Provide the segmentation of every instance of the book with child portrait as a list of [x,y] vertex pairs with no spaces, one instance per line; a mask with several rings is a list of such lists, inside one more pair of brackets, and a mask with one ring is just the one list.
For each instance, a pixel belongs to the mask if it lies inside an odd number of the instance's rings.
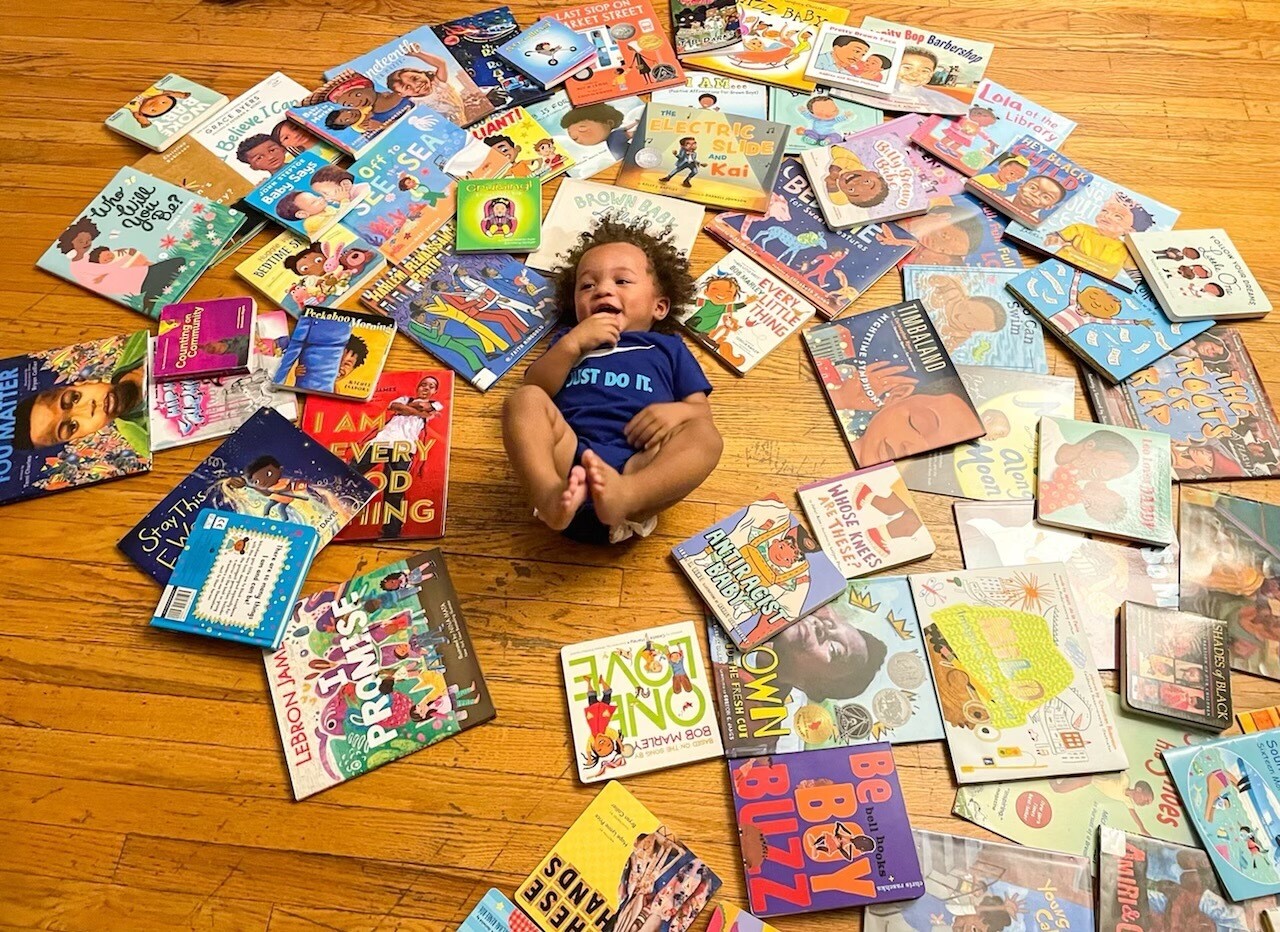
[[912,264],[1014,269],[1020,272],[1025,270],[1020,254],[1002,240],[1009,220],[979,200],[962,191],[955,195],[931,196],[928,213],[899,221],[897,225],[907,233],[905,239],[916,247],[897,264],[903,269]]
[[[994,49],[994,44],[947,34],[924,26],[904,24],[866,15],[860,25],[862,29],[901,38],[905,46],[896,81],[887,96],[877,95],[885,108],[893,111],[958,115],[965,113],[988,66]],[[837,94],[879,106],[874,98],[857,91],[837,90]]]
[[338,164],[332,164],[316,151],[310,150],[295,157],[244,197],[246,202],[271,221],[309,240],[316,239],[336,224],[371,192],[368,183],[358,183],[351,172]]
[[786,147],[787,154],[794,155],[810,149],[842,142],[851,135],[880,124],[884,111],[866,105],[836,99],[830,93],[828,88],[819,86],[809,93],[774,87],[768,89],[769,100],[768,119],[787,124],[791,127]]
[[544,132],[536,141],[544,152],[548,147],[543,140],[549,137],[558,149],[572,159],[565,174],[572,179],[587,179],[620,162],[625,155],[633,132],[643,115],[647,101],[637,96],[616,98],[607,102],[578,107],[573,105],[564,90],[557,90],[548,98],[522,107],[523,111],[543,128]]
[[296,319],[307,307],[333,307],[343,302],[381,271],[386,261],[371,244],[342,224],[337,224],[311,242],[287,231],[278,235],[236,266],[235,272]]
[[773,119],[769,113],[769,101],[771,89],[759,83],[707,72],[689,69],[685,71],[685,79],[683,84],[654,91],[650,98],[652,102],[662,104],[675,104],[692,108],[699,108],[762,119]]
[[160,312],[151,372],[154,382],[161,383],[182,379],[215,377],[246,374],[250,371],[251,345],[254,334],[257,306],[253,298],[245,296],[167,304]]
[[287,119],[320,139],[324,140],[354,159],[360,158],[380,135],[401,120],[415,106],[412,99],[389,89],[364,74],[348,69],[340,72],[286,110]]
[[1228,622],[1191,613],[1126,601],[1120,613],[1120,692],[1126,706],[1133,711],[1173,720],[1219,733],[1231,726],[1233,711],[1230,683]]
[[588,40],[594,48],[596,59],[569,77],[563,86],[574,106],[583,106],[684,84],[684,72],[676,53],[650,0],[633,0],[629,3],[610,5],[592,2],[574,6],[557,6],[549,11],[550,15]]
[[[546,182],[566,172],[576,164],[576,159],[562,142],[563,136],[554,136],[523,107],[513,107],[475,124],[468,131],[472,137],[491,149],[500,158],[494,171],[487,164],[481,172],[474,171],[465,177],[502,177],[522,178],[535,177]],[[455,176],[460,178],[464,176],[455,172]]]
[[484,96],[497,108],[526,105],[546,98],[551,93],[514,68],[496,53],[496,46],[522,31],[508,5],[501,6],[434,24],[430,27]]
[[806,150],[799,156],[825,221],[832,230],[852,229],[874,223],[921,215],[929,209],[931,174],[922,151],[909,143],[909,135],[915,124],[912,117],[905,117],[861,131],[836,144]]
[[597,59],[595,44],[590,37],[571,28],[553,16],[545,16],[496,47],[497,54],[546,89],[562,84],[573,74]]
[[1221,229],[1185,231],[1153,226],[1145,230],[1133,229],[1127,232],[1126,241],[1146,283],[1167,314],[1174,320],[1233,319],[1259,317],[1271,311],[1271,303],[1225,231]]
[[372,395],[386,361],[396,329],[395,321],[382,316],[335,307],[306,307],[299,315],[284,351],[274,380],[276,385],[298,393],[323,395],[366,402]]
[[804,75],[806,79],[827,87],[862,91],[872,96],[887,95],[895,84],[906,44],[900,37],[827,21],[821,25],[814,40],[814,49],[806,65]]
[[1031,134],[1024,134],[994,158],[992,162],[972,175],[965,183],[965,191],[982,200],[998,211],[1027,227],[1036,228],[1052,217],[1089,186],[1094,177],[1092,173]]
[[475,178],[458,180],[456,193],[455,250],[460,253],[471,252],[485,252],[523,253],[535,250],[541,245],[542,196],[541,181],[537,177]]
[[171,72],[132,98],[104,122],[108,128],[157,152],[162,152],[216,113],[229,100],[225,95]]

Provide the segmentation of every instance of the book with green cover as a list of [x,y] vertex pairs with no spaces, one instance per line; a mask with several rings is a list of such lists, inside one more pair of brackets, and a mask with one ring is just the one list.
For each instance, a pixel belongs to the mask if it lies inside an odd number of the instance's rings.
[[504,178],[466,179],[458,181],[457,199],[456,252],[528,252],[538,249],[541,243],[541,180],[536,177],[508,177]]

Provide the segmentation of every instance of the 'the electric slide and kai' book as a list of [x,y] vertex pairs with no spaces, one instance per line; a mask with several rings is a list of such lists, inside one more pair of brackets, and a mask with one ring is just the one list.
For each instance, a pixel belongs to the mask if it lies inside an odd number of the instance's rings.
[[1271,310],[1271,303],[1225,231],[1220,229],[1170,231],[1157,227],[1143,231],[1135,227],[1127,234],[1127,242],[1149,288],[1169,317],[1175,320],[1232,319],[1263,316]]
[[590,3],[551,9],[550,15],[590,41],[597,60],[571,76],[563,85],[575,107],[580,107],[681,84],[684,79],[683,69],[650,0],[635,0],[635,2],[608,4]]
[[250,367],[251,343],[255,334],[256,302],[250,297],[226,297],[166,305],[160,312],[152,364],[152,378],[158,383],[184,379],[221,377],[249,373]]
[[551,16],[546,16],[497,47],[496,53],[545,88],[549,89],[565,82],[568,77],[597,58],[596,45],[585,35],[578,32]]
[[312,242],[286,231],[274,238],[236,266],[235,273],[296,319],[307,307],[333,307],[345,301],[383,268],[387,262],[374,247],[342,224],[337,224]]
[[1194,727],[1220,732],[1231,726],[1233,709],[1230,689],[1229,648],[1229,630],[1227,622],[1186,612],[1126,602],[1121,611],[1121,694],[1127,706],[1136,711],[1189,723]]
[[1027,134],[1020,137],[985,167],[968,179],[965,190],[994,208],[1028,227],[1038,227],[1073,198],[1093,180],[1093,174],[1032,135]]
[[296,392],[330,396],[366,402],[372,395],[386,360],[396,329],[395,322],[382,316],[338,308],[308,307],[303,310],[294,326],[275,377],[276,384]]
[[132,98],[104,122],[108,128],[157,152],[162,152],[175,142],[218,111],[228,100],[227,96],[171,72]]

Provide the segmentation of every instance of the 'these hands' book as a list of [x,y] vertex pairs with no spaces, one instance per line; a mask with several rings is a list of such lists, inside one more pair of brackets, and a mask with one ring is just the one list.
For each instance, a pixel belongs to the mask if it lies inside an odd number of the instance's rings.
[[566,80],[564,87],[575,106],[583,106],[681,84],[684,79],[683,69],[650,0],[639,0],[633,3],[608,5],[593,3],[552,9],[549,14],[588,40],[594,49],[596,60]]
[[386,360],[396,329],[394,321],[381,316],[338,308],[303,308],[290,336],[275,377],[276,384],[300,393],[312,393],[362,401],[370,399]]
[[1093,174],[1032,135],[1022,135],[987,166],[973,175],[965,184],[965,190],[989,204],[997,210],[1031,228],[1038,227],[1074,197],[1093,180]]
[[551,16],[546,16],[496,48],[497,54],[528,75],[537,83],[548,89],[562,83],[574,72],[596,60],[596,48],[587,36],[578,32]]
[[296,319],[308,307],[333,307],[345,301],[383,268],[387,262],[374,247],[342,224],[337,224],[312,242],[288,232],[282,233],[260,248],[236,267],[235,272]]
[[1229,727],[1232,721],[1227,622],[1185,612],[1126,602],[1121,610],[1121,693],[1128,708],[1219,732]]
[[210,378],[247,373],[250,368],[251,343],[255,333],[256,303],[251,297],[228,297],[166,305],[160,312],[152,366],[152,378],[158,383],[195,378]]
[[1271,310],[1271,303],[1225,231],[1220,229],[1168,231],[1157,226],[1144,231],[1135,227],[1127,236],[1127,242],[1147,284],[1165,312],[1174,320],[1230,319],[1263,316]]
[[220,109],[228,100],[226,96],[177,74],[169,73],[133,98],[104,121],[107,127],[157,152],[162,152]]
[[930,204],[926,183],[929,176],[919,150],[909,144],[902,126],[894,121],[858,132],[839,144],[805,150],[799,156],[828,225],[833,229],[847,229],[878,221],[899,219],[924,214]]

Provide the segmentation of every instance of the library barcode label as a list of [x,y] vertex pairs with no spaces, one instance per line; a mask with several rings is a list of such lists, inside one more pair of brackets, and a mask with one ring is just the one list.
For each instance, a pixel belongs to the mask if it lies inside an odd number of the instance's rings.
[[189,587],[175,586],[171,584],[166,586],[159,608],[159,615],[167,620],[181,622],[186,620],[190,612],[197,590]]

